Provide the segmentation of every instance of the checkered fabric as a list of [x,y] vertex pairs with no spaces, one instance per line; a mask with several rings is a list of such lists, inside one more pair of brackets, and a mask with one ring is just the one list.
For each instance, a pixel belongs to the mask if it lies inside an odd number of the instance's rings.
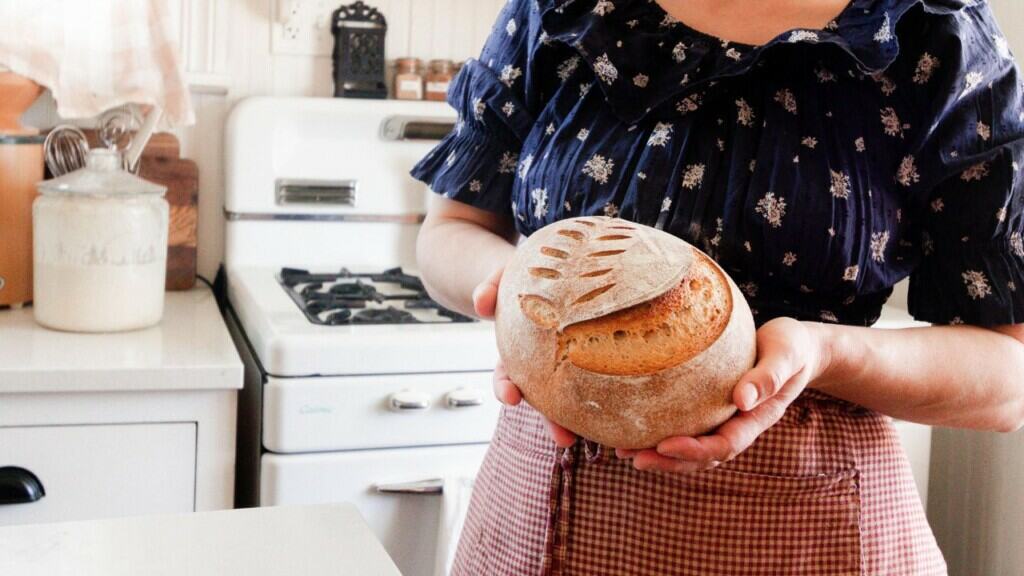
[[846,575],[924,576],[947,574],[945,564],[924,516],[908,462],[889,418],[815,392],[807,392],[790,407],[783,419],[737,459],[714,470],[687,476],[637,471],[602,447],[582,442],[567,450],[557,450],[548,438],[537,412],[526,406],[505,409],[489,453],[479,475],[453,571],[454,576],[601,575],[630,576],[671,575],[713,576]]

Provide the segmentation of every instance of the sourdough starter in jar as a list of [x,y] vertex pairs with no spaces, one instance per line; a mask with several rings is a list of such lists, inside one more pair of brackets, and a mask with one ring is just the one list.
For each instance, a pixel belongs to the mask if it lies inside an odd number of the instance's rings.
[[86,168],[39,185],[41,194],[34,203],[34,312],[37,322],[49,328],[82,332],[110,332],[143,328],[159,323],[163,313],[169,210],[163,195],[166,189],[121,171],[119,154],[105,150],[92,150],[89,155]]

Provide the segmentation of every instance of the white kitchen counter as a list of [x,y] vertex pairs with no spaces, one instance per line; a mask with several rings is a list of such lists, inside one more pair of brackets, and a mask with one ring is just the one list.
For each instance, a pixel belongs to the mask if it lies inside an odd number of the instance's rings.
[[159,326],[139,331],[111,334],[79,334],[54,331],[42,327],[34,322],[31,308],[0,311],[0,393],[143,391],[195,389],[236,389],[241,387],[243,368],[235,347],[227,331],[211,291],[204,286],[189,291],[168,293],[162,322]]
[[308,576],[400,576],[399,572],[353,505],[322,505],[324,506],[263,508],[169,516],[146,516],[126,519],[0,528],[0,573],[23,576],[223,576],[229,575],[274,576],[290,574]]
[[202,287],[186,292],[168,293],[163,323],[147,330],[113,334],[78,334],[47,330],[34,322],[31,308],[0,311],[0,465],[25,469],[36,476],[45,488],[45,497],[35,502],[0,506],[0,526],[221,509],[232,507],[235,467],[237,398],[244,381],[244,368],[210,289]]

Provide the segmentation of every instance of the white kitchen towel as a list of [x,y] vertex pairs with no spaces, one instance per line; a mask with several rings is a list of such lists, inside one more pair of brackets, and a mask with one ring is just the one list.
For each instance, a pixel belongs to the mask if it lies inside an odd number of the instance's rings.
[[452,476],[444,478],[440,519],[437,536],[435,576],[448,576],[451,570],[458,542],[468,509],[474,481],[474,477],[466,476]]
[[91,118],[111,108],[130,103],[159,106],[163,111],[162,128],[193,124],[194,115],[179,59],[179,52],[165,0],[1,0],[0,5],[0,64],[50,89],[57,104],[58,113],[65,118]]

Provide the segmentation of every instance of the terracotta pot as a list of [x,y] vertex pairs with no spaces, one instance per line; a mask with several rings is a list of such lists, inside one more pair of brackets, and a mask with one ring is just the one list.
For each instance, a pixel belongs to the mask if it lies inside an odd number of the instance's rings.
[[43,90],[37,83],[13,72],[0,72],[0,134],[14,135],[35,134],[37,130],[22,126],[19,119],[41,94]]

